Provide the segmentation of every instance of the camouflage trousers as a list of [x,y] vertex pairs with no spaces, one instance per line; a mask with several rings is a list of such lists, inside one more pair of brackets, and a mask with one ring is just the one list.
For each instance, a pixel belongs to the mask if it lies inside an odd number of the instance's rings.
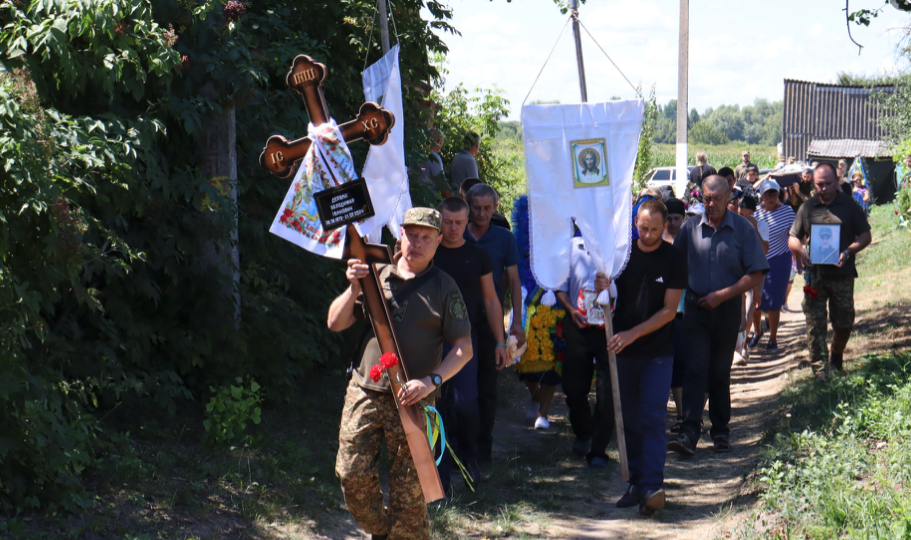
[[[339,434],[339,450],[336,463],[336,473],[340,480],[345,501],[349,511],[366,532],[375,535],[388,535],[388,540],[429,540],[430,534],[427,507],[395,403],[391,394],[363,389],[352,380],[348,385]],[[384,437],[390,464],[389,483],[390,495],[388,508],[384,508],[384,501],[379,479],[379,462],[381,446]]]
[[815,298],[805,292],[802,308],[805,314],[807,338],[811,366],[815,372],[825,369],[831,357],[827,352],[827,318],[831,323],[834,333],[831,348],[831,354],[843,354],[853,328],[855,318],[854,299],[854,277],[819,277],[813,281],[813,286],[818,293]]

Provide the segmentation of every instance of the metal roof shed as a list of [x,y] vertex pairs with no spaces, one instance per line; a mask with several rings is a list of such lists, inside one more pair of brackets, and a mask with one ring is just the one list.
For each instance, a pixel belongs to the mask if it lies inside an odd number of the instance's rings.
[[878,92],[890,93],[895,90],[895,86],[849,86],[785,79],[782,128],[784,154],[809,161],[835,161],[845,158],[849,163],[858,156],[872,159],[868,161],[874,179],[871,187],[876,202],[881,203],[894,198],[894,167],[888,155],[888,149],[882,141],[887,133],[881,126],[881,120],[891,115],[892,111],[879,104],[873,96]]
[[855,159],[859,157],[865,158],[869,186],[875,203],[880,204],[891,201],[894,197],[895,189],[895,183],[894,179],[895,169],[888,146],[882,141],[870,141],[851,139],[836,139],[832,140],[815,140],[810,143],[807,153],[809,161],[828,161],[834,164],[840,159],[846,159],[849,169]]
[[848,86],[785,79],[782,128],[784,154],[802,159],[807,156],[807,152],[812,141],[839,139],[850,139],[868,141],[881,141],[887,133],[879,124],[881,119],[890,115],[891,111],[881,106],[871,97],[878,92],[892,93],[894,86],[876,86],[872,87]]

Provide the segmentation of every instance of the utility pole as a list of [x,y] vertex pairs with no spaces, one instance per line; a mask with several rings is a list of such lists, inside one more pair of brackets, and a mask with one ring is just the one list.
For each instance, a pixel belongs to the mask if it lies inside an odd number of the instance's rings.
[[586,83],[583,59],[580,33],[578,17],[578,0],[571,0],[571,5],[570,7],[573,18],[572,26],[575,44],[579,78],[581,97],[582,103],[587,102],[587,87]]
[[682,198],[687,185],[688,147],[687,140],[688,104],[688,24],[689,0],[680,0],[679,48],[678,55],[678,91],[676,145],[676,168],[675,193],[677,197]]
[[378,0],[378,13],[380,21],[381,41],[382,50],[384,55],[390,50],[388,27],[388,17],[386,0]]

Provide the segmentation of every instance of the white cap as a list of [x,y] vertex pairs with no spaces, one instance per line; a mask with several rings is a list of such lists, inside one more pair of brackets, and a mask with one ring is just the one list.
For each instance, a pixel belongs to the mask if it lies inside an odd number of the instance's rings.
[[779,184],[773,179],[769,178],[761,182],[758,190],[760,195],[761,195],[770,190],[773,190],[780,193],[781,189]]

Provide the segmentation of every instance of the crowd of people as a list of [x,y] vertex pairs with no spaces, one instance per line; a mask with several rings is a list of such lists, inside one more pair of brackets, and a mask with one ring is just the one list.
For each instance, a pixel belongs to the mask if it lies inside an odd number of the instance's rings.
[[[609,353],[615,354],[630,483],[615,504],[647,516],[665,507],[664,472],[668,451],[687,457],[695,454],[704,429],[703,412],[708,405],[710,448],[719,453],[732,451],[730,382],[732,365],[747,365],[750,351],[763,346],[771,355],[780,353],[780,317],[796,273],[805,275],[803,309],[807,319],[807,348],[818,381],[823,383],[844,365],[844,349],[853,326],[854,256],[871,242],[863,192],[857,201],[841,188],[843,172],[826,161],[804,169],[799,180],[784,187],[772,177],[761,178],[747,151],[738,167],[715,170],[699,152],[688,195],[677,199],[645,189],[634,202],[632,231],[634,238],[627,266],[614,283],[597,271],[582,237],[572,239],[569,279],[555,291],[559,305],[544,306],[528,266],[527,220],[518,203],[512,224],[498,212],[499,194],[479,178],[476,157],[480,137],[468,132],[462,150],[452,159],[448,177],[461,196],[445,198],[436,209],[416,208],[407,211],[393,262],[376,267],[411,379],[402,383],[398,397],[400,404],[431,404],[441,413],[449,447],[437,467],[446,494],[453,492],[453,469],[463,472],[467,487],[483,481],[493,461],[498,375],[527,350],[514,366],[531,394],[525,413],[536,429],[549,429],[547,415],[557,387],[562,386],[574,439],[568,450],[597,470],[609,467],[607,449],[615,429]],[[349,511],[373,539],[429,539],[428,512],[387,379],[371,377],[383,360],[376,338],[368,329],[360,341],[344,407],[336,468]],[[368,265],[352,258],[347,265],[348,288],[330,306],[328,326],[339,332],[365,316],[360,280],[368,275]],[[839,255],[834,264],[818,264],[813,246],[835,229]],[[377,473],[381,441],[385,439],[390,462],[389,503],[385,507]],[[426,167],[434,176],[444,173],[438,153],[443,140],[434,135],[434,152]],[[600,292],[614,288],[610,313],[597,302]],[[676,421],[667,422],[669,394],[674,402]],[[830,347],[826,342],[827,317],[835,333]],[[609,338],[603,327],[610,316],[614,333]]]

